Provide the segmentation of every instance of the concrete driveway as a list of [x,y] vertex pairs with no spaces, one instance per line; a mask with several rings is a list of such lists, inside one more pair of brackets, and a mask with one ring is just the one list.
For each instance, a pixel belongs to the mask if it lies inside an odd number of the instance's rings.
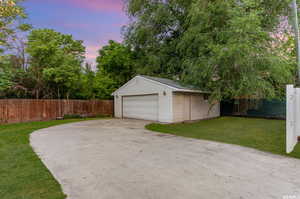
[[273,155],[242,147],[206,141],[185,138],[151,132],[144,129],[145,121],[112,119],[106,120],[89,121],[58,126],[34,132],[31,136],[31,144],[42,160],[62,186],[69,199],[221,199],[263,199],[276,198],[280,199],[291,198],[300,199],[300,160]]

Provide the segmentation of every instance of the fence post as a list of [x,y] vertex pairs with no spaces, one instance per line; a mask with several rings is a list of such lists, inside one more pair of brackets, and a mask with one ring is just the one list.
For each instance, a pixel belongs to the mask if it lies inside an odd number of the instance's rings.
[[300,88],[295,88],[295,96],[296,94],[295,101],[295,106],[293,110],[294,110],[295,118],[295,145],[297,144],[298,140],[298,136],[300,136]]
[[298,125],[296,126],[297,121],[298,117],[297,119],[298,114],[297,113],[297,109],[298,105],[296,88],[295,89],[293,85],[287,85],[286,94],[287,102],[286,106],[287,110],[286,114],[286,151],[287,153],[291,153],[297,143],[297,140],[296,129]]

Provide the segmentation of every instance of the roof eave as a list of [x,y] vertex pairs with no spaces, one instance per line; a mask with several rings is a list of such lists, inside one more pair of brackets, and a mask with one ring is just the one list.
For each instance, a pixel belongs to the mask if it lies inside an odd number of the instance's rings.
[[181,89],[177,89],[172,92],[179,92],[194,93],[199,93],[208,94],[211,92],[197,90],[193,90]]
[[158,81],[153,80],[140,75],[136,75],[136,76],[126,83],[119,88],[111,94],[111,96],[115,96],[117,92],[121,90],[123,88],[130,82],[134,79],[138,78],[142,78],[155,83],[158,84],[165,86],[172,90],[174,92],[180,92],[195,93],[199,93],[208,94],[211,92],[207,92],[198,90],[185,89],[181,89],[171,86],[167,84],[162,83]]

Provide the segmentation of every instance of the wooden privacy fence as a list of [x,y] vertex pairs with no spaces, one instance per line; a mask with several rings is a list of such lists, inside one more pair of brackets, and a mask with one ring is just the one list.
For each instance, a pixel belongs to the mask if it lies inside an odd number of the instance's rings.
[[13,123],[35,121],[40,121],[51,120],[62,117],[66,115],[76,115],[87,116],[91,117],[101,115],[113,115],[113,101],[109,100],[43,100],[21,99],[8,99],[6,100],[0,100],[0,124],[7,123]]

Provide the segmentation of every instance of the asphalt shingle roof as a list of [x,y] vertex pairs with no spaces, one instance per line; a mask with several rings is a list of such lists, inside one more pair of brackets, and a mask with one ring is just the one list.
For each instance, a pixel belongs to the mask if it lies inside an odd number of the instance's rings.
[[160,83],[173,87],[179,89],[189,90],[193,90],[198,91],[195,89],[191,86],[185,86],[176,81],[164,78],[161,78],[149,76],[143,75],[138,75],[147,79],[148,79],[159,82]]

